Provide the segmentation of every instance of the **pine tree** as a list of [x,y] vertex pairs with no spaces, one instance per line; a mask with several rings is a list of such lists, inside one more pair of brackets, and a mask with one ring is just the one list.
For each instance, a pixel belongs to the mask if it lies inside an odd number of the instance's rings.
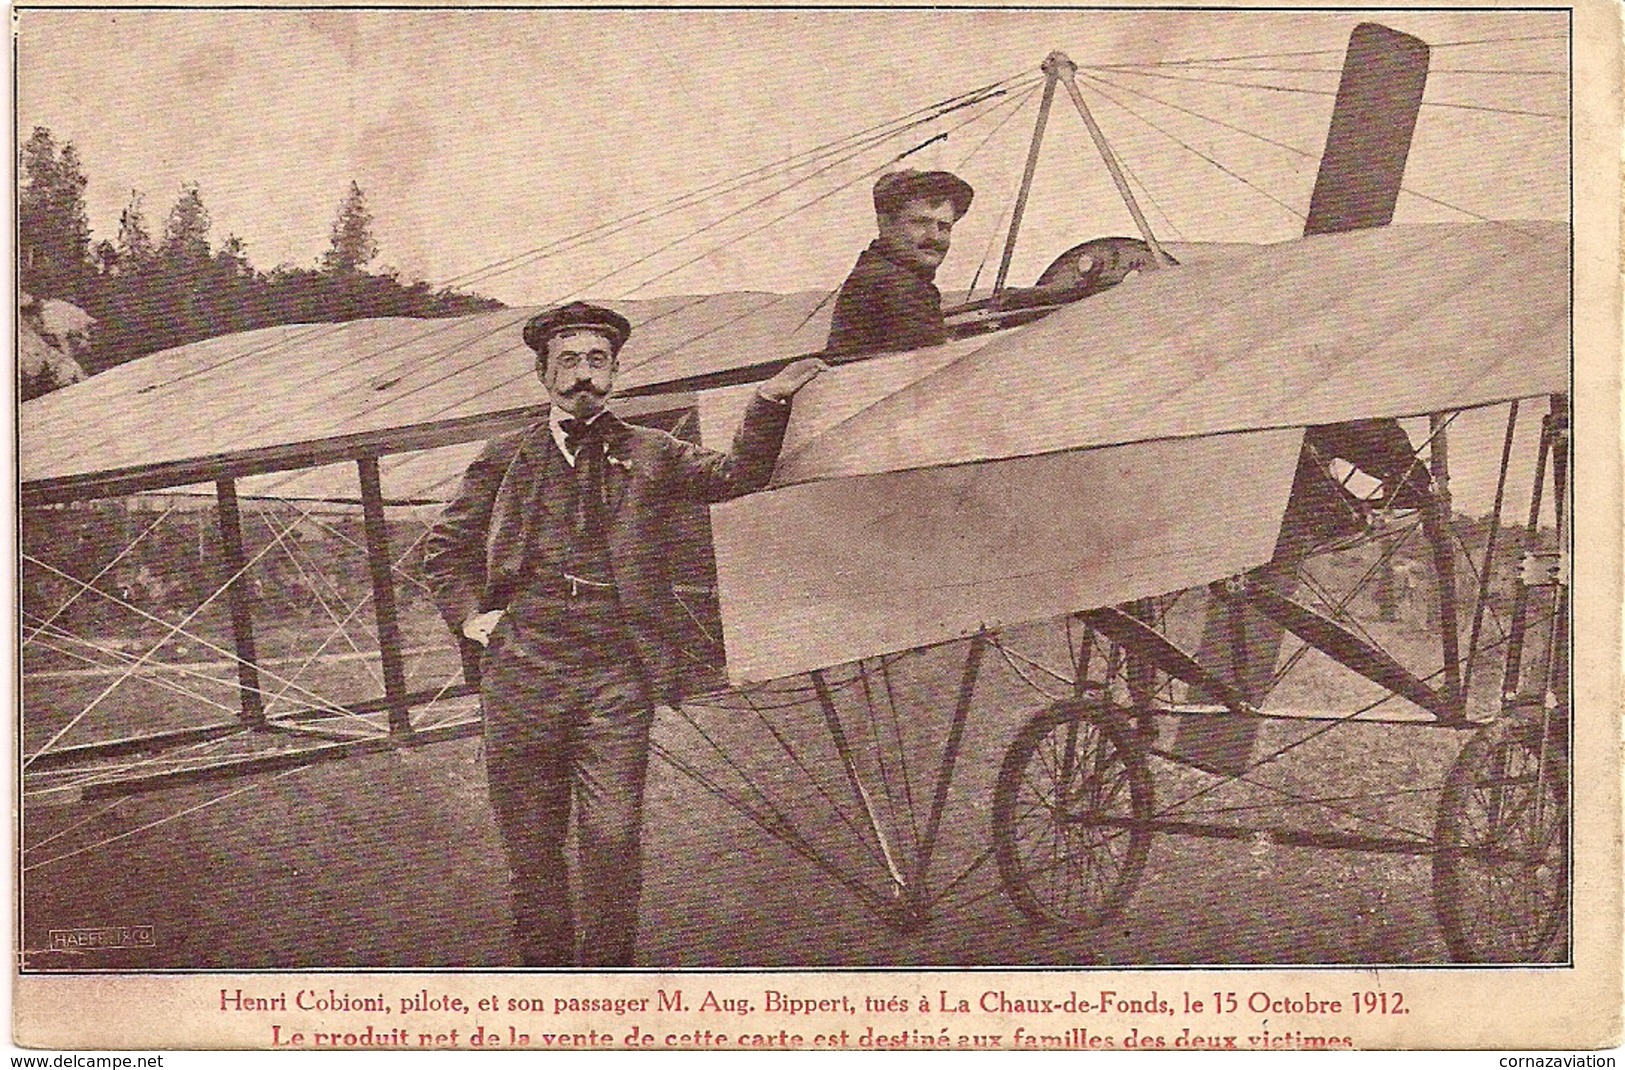
[[119,228],[115,248],[118,270],[125,273],[140,271],[153,260],[156,252],[142,209],[142,195],[132,189],[130,201],[120,214]]
[[75,297],[90,274],[90,239],[84,196],[88,181],[82,171],[76,149],[70,142],[58,149],[50,130],[37,126],[21,149],[23,182],[19,200],[19,252],[23,290],[38,296]]
[[210,216],[202,201],[197,183],[184,183],[177,201],[166,220],[163,239],[158,251],[163,259],[177,265],[197,265],[207,261],[211,255],[207,237],[211,224]]
[[335,274],[353,274],[377,255],[378,247],[371,230],[373,218],[366,206],[364,193],[353,179],[347,194],[341,204],[330,231],[330,248],[323,255],[320,262],[321,270]]

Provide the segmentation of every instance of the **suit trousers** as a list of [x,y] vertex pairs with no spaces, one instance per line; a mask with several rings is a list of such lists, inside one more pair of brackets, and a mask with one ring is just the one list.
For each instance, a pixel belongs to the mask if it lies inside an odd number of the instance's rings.
[[[640,826],[653,713],[641,667],[629,653],[612,599],[598,608],[605,631],[599,643],[561,641],[559,628],[543,613],[510,610],[494,634],[482,663],[481,684],[489,792],[511,873],[517,942],[524,965],[610,967],[631,965],[641,881]],[[581,936],[579,953],[565,845],[573,803],[578,841]],[[590,607],[587,622],[571,616],[571,627],[590,636],[596,627]]]

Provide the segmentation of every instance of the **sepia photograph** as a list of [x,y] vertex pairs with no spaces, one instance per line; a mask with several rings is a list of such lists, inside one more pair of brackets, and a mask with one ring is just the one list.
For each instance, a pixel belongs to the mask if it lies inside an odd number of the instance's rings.
[[[1595,999],[1594,1016],[1529,1030],[1599,1044],[1619,1031],[1618,177],[1583,165],[1618,149],[1618,10],[1604,4],[1543,8],[178,8],[17,6],[13,16],[16,249],[14,1040],[21,1045],[403,1048],[532,1047],[608,1016],[607,1047],[729,1047],[753,1024],[785,1047],[1169,1047],[1205,1015],[1230,1015],[1231,1047],[1317,1049],[1501,1038],[1489,1002],[1461,1018],[1475,984]],[[81,1000],[132,994],[100,1019]]]

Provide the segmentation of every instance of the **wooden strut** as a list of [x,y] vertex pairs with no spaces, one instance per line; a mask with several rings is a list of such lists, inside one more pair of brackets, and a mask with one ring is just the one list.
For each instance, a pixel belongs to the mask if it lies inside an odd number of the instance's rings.
[[[1515,703],[1519,697],[1527,612],[1530,593],[1529,587],[1520,576],[1514,586],[1514,598],[1503,673],[1501,699],[1503,705]],[[1549,412],[1543,419],[1529,508],[1521,549],[1526,552],[1537,543],[1548,459],[1552,452],[1556,430],[1554,413]]]
[[[1572,487],[1568,479],[1569,421],[1566,394],[1551,397],[1551,413],[1554,429],[1550,439],[1555,533],[1555,544],[1563,562],[1552,596],[1551,618],[1548,627],[1542,691],[1541,740],[1537,762],[1537,784],[1546,782],[1549,768],[1555,763],[1566,762],[1565,753],[1572,753],[1573,740],[1566,741],[1567,752],[1554,747],[1551,730],[1553,717],[1562,717],[1566,730],[1571,731],[1572,719],[1567,716],[1570,699],[1568,621],[1570,606],[1567,561],[1571,560],[1569,540],[1571,531]],[[1551,804],[1544,791],[1536,793],[1536,821],[1545,822],[1545,812]],[[1559,812],[1571,804],[1564,798],[1558,801]]]
[[1366,836],[1334,831],[1318,832],[1309,830],[1156,819],[1145,820],[1111,816],[1080,816],[1068,822],[1079,826],[1121,828],[1127,830],[1139,829],[1158,834],[1211,839],[1254,840],[1262,837],[1278,845],[1288,847],[1426,856],[1439,850],[1433,839]]
[[90,784],[83,788],[81,797],[86,800],[126,796],[144,792],[248,775],[291,769],[320,762],[383,752],[403,746],[451,741],[477,735],[483,730],[478,718],[421,731],[410,740],[382,736],[371,739],[337,742],[283,753],[224,759],[204,766]]
[[1515,398],[1510,404],[1493,505],[1490,514],[1489,533],[1480,575],[1462,680],[1462,692],[1464,696],[1470,693],[1472,677],[1477,660],[1482,626],[1489,599],[1506,489],[1519,410],[1519,401]]
[[988,642],[986,632],[979,632],[972,638],[961,680],[949,733],[939,768],[936,787],[924,839],[919,852],[915,888],[916,896],[923,896],[927,874],[939,832],[942,815],[945,809],[957,759],[962,749],[963,736],[979,670],[980,663]]
[[[1125,173],[1077,87],[1075,78],[1077,67],[1063,52],[1055,51],[1049,54],[1041,65],[1046,81],[1006,242],[994,286],[995,299],[1004,292],[1024,211],[1035,176],[1038,160],[1056,85],[1064,85],[1089,132],[1140,233],[1153,254],[1151,269],[1174,262],[1157,240],[1127,181]],[[955,311],[969,311],[973,303]]]
[[1449,481],[1447,428],[1450,418],[1442,414],[1432,414],[1430,418],[1430,466],[1434,489],[1433,497],[1423,512],[1423,526],[1433,550],[1438,587],[1439,620],[1444,673],[1440,690],[1443,701],[1459,720],[1466,717],[1459,652],[1458,611],[1453,541],[1452,508]]
[[[1551,767],[1565,764],[1574,744],[1571,737],[1559,745],[1553,737],[1553,728],[1561,724],[1565,735],[1572,736],[1572,720],[1568,715],[1570,693],[1568,643],[1569,587],[1566,562],[1570,559],[1568,538],[1571,487],[1568,478],[1568,411],[1566,395],[1552,395],[1544,444],[1550,455],[1555,544],[1560,560],[1558,575],[1553,577],[1550,618],[1546,625],[1545,646],[1537,697],[1541,706],[1538,715],[1539,735],[1535,784],[1546,784]],[[1535,821],[1543,827],[1553,803],[1545,791],[1537,791],[1534,801]],[[1561,821],[1564,810],[1572,804],[1568,798],[1554,800]],[[1538,538],[1538,509],[1533,517],[1532,534]],[[1533,537],[1523,546],[1526,555],[1537,543]],[[1521,595],[1527,592],[1528,585],[1521,577],[1518,586]]]
[[1065,87],[1089,132],[1142,237],[1153,254],[1152,268],[1170,263],[1172,259],[1161,247],[1129,186],[1120,164],[1077,87],[1075,77],[1077,66],[1061,52],[1053,52],[1045,61],[1046,73],[1053,68],[1056,77]]
[[[1234,714],[1245,715],[1257,713],[1243,693],[1203,667],[1163,634],[1142,620],[1120,608],[1109,607],[1085,612],[1079,616],[1092,629],[1123,650],[1132,651],[1135,659],[1158,669],[1167,675],[1212,696]],[[1115,671],[1108,670],[1108,677]]]
[[250,595],[245,581],[247,564],[242,535],[240,514],[234,480],[226,478],[216,482],[218,521],[222,541],[223,583],[228,588],[241,706],[241,721],[255,727],[264,726],[266,719],[255,650]]
[[[79,761],[111,758],[148,752],[168,747],[210,741],[239,733],[244,729],[241,723],[226,723],[194,728],[167,730],[104,741],[56,748],[41,754],[29,764],[31,769],[44,770],[63,767]],[[314,722],[352,716],[358,717],[387,709],[390,703],[386,696],[330,707],[309,707],[288,711],[266,719],[262,727],[273,732]],[[478,690],[463,683],[449,686],[424,689],[406,694],[407,705],[413,706],[477,695]],[[421,734],[411,741],[422,742]]]
[[1050,59],[1046,59],[1043,68],[1046,80],[1036,122],[1029,149],[1022,181],[1012,213],[1011,221],[1000,265],[995,280],[993,291],[996,297],[1004,290],[1026,204],[1035,176],[1042,141],[1054,95],[1056,76],[1050,65]]
[[1219,584],[1212,589],[1226,601],[1247,605],[1342,665],[1432,714],[1442,722],[1460,723],[1466,719],[1450,695],[1436,691],[1381,649],[1369,643],[1336,621],[1277,593],[1262,582],[1247,585],[1245,591],[1233,592]]
[[391,735],[410,735],[412,731],[403,665],[401,636],[399,629],[378,458],[366,457],[358,461],[368,562],[371,576],[377,630]]
[[811,674],[820,706],[833,742],[841,759],[848,781],[865,812],[896,890],[900,896],[908,887],[908,880],[901,870],[872,799],[859,774],[851,747],[843,728],[822,670],[815,670]]
[[1553,498],[1556,546],[1564,562],[1554,595],[1547,650],[1545,696],[1549,706],[1568,707],[1570,693],[1568,642],[1569,582],[1567,561],[1572,560],[1570,541],[1572,537],[1572,487],[1568,470],[1569,446],[1569,420],[1567,395],[1554,395],[1550,402],[1555,425],[1552,443]]

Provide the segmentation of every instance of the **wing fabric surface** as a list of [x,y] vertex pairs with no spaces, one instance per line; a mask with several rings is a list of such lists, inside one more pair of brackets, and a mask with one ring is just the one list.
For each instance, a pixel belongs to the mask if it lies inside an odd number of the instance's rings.
[[[210,339],[131,361],[24,404],[19,418],[19,469],[24,485],[216,458],[220,460],[356,435],[380,435],[442,421],[529,409],[543,399],[520,328],[537,308],[510,308],[472,316],[441,319],[390,318],[274,327]],[[613,302],[636,326],[620,356],[622,388],[734,368],[771,357],[818,349],[829,327],[825,294],[733,293]],[[402,497],[449,494],[465,452],[453,454],[441,471],[420,470],[422,481],[391,488]],[[198,476],[164,481],[160,471],[152,487],[192,484]],[[321,494],[323,481],[304,481],[314,494]],[[353,477],[341,496],[354,497]]]
[[737,683],[764,680],[956,638],[981,630],[1030,621],[1194,585],[1251,568],[1271,557],[1303,435],[1290,428],[1215,438],[1164,441],[800,484],[711,508],[728,675]]

